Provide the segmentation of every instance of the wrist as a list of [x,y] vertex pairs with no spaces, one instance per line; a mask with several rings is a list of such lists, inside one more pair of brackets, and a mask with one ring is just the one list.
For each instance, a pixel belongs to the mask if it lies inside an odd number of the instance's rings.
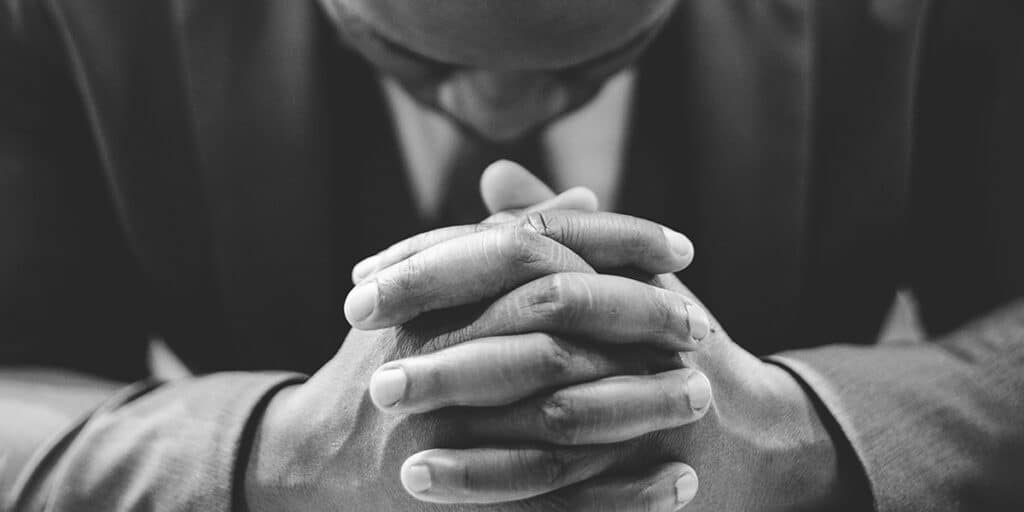
[[250,512],[266,512],[289,509],[291,504],[284,486],[286,472],[283,467],[286,463],[288,450],[286,446],[287,429],[283,420],[287,416],[284,412],[288,407],[292,395],[298,389],[298,385],[292,385],[281,389],[270,399],[257,420],[242,480],[244,492],[244,505],[241,509]]
[[851,493],[840,458],[840,445],[834,437],[836,433],[829,425],[831,418],[804,384],[787,370],[773,364],[766,364],[772,376],[772,390],[779,403],[778,407],[783,413],[776,416],[779,420],[773,424],[772,439],[781,440],[780,452],[772,453],[776,474],[769,495],[773,497],[771,510],[830,510],[839,508]]

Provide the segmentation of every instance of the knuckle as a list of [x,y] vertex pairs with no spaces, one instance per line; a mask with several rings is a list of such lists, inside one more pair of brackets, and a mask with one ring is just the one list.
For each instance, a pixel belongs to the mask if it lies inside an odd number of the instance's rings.
[[543,239],[530,229],[520,225],[508,232],[510,236],[503,237],[502,250],[512,265],[522,268],[531,268],[536,266],[545,259],[546,255],[543,246]]
[[536,233],[546,237],[551,237],[555,234],[553,231],[553,224],[549,222],[549,215],[542,211],[535,211],[524,215],[521,225]]
[[543,320],[543,324],[571,326],[578,318],[580,311],[580,293],[576,281],[563,274],[554,274],[546,277],[539,283],[530,299],[530,309],[535,316]]
[[542,373],[551,380],[561,382],[567,377],[572,375],[576,364],[576,358],[570,349],[562,343],[550,336],[545,335],[544,351],[541,359]]
[[543,400],[540,405],[540,416],[544,431],[549,441],[561,444],[573,444],[579,427],[579,420],[574,410],[570,399],[560,393],[555,393]]
[[585,245],[583,236],[585,224],[580,221],[579,212],[568,215],[556,215],[549,212],[538,211],[529,214],[524,217],[520,225],[526,230],[540,237],[551,240],[566,247],[579,248]]
[[[395,271],[386,281],[396,290],[400,292],[405,292],[414,291],[420,278],[424,275],[424,265],[420,258],[416,257],[412,257],[402,261],[400,264],[395,267]],[[381,299],[384,298],[383,292],[381,292]]]
[[638,261],[646,261],[651,259],[658,253],[659,249],[663,245],[661,241],[664,235],[657,229],[652,229],[650,224],[640,219],[626,216],[622,218],[622,230],[625,234],[624,241],[627,247],[631,250],[633,258]]
[[545,218],[547,226],[545,236],[554,240],[563,245],[576,249],[580,249],[593,245],[587,241],[589,236],[595,234],[594,226],[588,222],[588,214],[581,212],[574,212],[570,214],[553,215],[549,213]]

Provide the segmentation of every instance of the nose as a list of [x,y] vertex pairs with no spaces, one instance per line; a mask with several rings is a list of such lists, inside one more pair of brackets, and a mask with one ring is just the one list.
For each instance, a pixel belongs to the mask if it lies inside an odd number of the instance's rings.
[[566,107],[568,100],[565,88],[550,76],[542,72],[467,70],[452,74],[438,89],[438,105],[450,115],[469,126],[482,135],[493,140],[513,140],[540,124],[560,114]]

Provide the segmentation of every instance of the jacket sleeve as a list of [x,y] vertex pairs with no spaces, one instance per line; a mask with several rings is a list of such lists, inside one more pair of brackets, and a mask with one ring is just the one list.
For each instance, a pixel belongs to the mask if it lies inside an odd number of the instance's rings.
[[771,358],[800,376],[831,413],[865,470],[877,508],[881,512],[911,510],[1019,510],[1024,504],[1024,488],[1020,485],[1021,463],[1024,453],[1024,300],[991,314],[933,343],[914,343],[880,346],[835,345],[783,353]]
[[878,509],[883,512],[909,510],[1024,510],[1024,346],[1024,182],[1024,12],[1018,2],[932,1],[920,63],[916,105],[915,147],[905,280],[918,302],[921,318],[932,341],[878,346],[833,346],[782,353],[773,358],[801,377],[833,416],[863,466]]
[[243,503],[240,484],[256,425],[267,402],[282,387],[301,382],[302,376],[285,373],[227,372],[163,383],[140,382],[121,389],[99,407],[46,443],[22,470],[21,477],[12,490],[9,504],[12,510],[68,511],[91,510],[219,511],[240,510]]
[[0,510],[230,510],[237,471],[245,461],[247,434],[265,401],[279,388],[302,378],[288,373],[223,373],[162,384],[144,383],[123,386],[146,375],[147,316],[144,285],[119,228],[116,210],[107,187],[83,104],[69,76],[71,65],[41,0],[0,0]]

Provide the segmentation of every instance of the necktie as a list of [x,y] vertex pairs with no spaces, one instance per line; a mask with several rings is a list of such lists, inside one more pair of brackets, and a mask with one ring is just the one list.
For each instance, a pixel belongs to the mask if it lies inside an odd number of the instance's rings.
[[492,142],[468,135],[463,137],[456,149],[450,161],[448,180],[445,188],[439,221],[442,226],[476,223],[487,217],[488,213],[480,195],[479,186],[480,177],[485,168],[496,160],[505,159],[517,162],[546,183],[550,183],[548,172],[548,164],[542,142],[542,131],[509,143]]

